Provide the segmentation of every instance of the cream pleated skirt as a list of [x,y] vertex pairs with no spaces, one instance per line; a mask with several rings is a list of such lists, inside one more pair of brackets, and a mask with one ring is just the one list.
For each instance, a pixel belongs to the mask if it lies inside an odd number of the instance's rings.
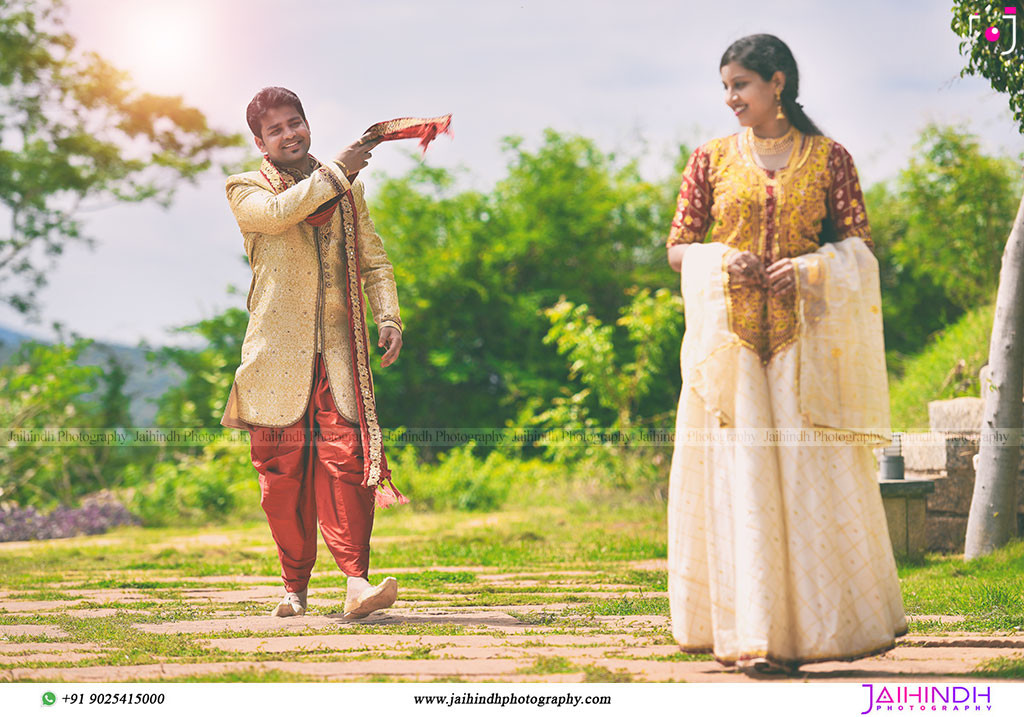
[[[907,626],[871,448],[860,444],[791,445],[745,440],[738,429],[723,429],[698,392],[684,385],[678,408],[675,447],[671,469],[668,528],[669,590],[673,635],[683,650],[711,652],[725,665],[760,656],[791,665],[817,661],[852,659],[890,649]],[[731,426],[812,430],[801,417],[798,394],[798,350],[794,344],[763,366],[755,353],[743,348],[736,356],[736,389]]]

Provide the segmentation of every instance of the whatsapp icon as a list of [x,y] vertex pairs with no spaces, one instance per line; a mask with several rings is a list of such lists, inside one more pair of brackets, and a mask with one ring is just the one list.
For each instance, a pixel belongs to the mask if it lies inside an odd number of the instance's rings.
[[56,700],[54,693],[47,691],[42,696],[42,703],[49,706],[55,704]]

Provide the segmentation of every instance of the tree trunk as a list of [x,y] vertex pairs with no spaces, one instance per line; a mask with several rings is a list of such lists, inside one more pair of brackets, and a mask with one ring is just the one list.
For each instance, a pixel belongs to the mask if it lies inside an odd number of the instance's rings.
[[965,559],[969,560],[987,554],[1009,542],[1017,533],[1017,505],[1016,488],[1020,467],[1020,446],[1024,385],[1024,197],[1003,253],[989,356],[991,375],[991,390],[986,391],[978,466],[966,534]]

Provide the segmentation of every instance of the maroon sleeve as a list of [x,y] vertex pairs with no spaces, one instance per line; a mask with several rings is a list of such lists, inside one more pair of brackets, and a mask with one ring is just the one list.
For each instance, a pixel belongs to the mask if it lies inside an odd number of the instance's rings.
[[844,147],[833,141],[828,162],[832,182],[828,195],[828,211],[835,227],[837,241],[854,236],[862,238],[873,251],[873,244],[862,191],[852,157]]
[[712,188],[709,179],[710,155],[707,149],[703,146],[696,149],[691,155],[682,176],[681,186],[677,200],[677,207],[666,243],[670,247],[677,244],[703,242],[711,224],[711,209],[713,201]]

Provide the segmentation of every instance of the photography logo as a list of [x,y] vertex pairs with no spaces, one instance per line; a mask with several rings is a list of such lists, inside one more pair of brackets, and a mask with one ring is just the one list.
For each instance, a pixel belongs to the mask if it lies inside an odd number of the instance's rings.
[[861,686],[866,688],[867,708],[858,714],[869,715],[876,713],[911,712],[918,711],[963,713],[961,712],[984,713],[992,711],[993,706],[992,701],[991,686],[947,684],[939,686],[885,685],[881,684],[866,683]]
[[969,19],[969,37],[975,42],[982,37],[988,42],[993,44],[998,43],[1008,33],[1011,37],[1010,47],[998,54],[1005,55],[1011,53],[1016,49],[1017,39],[1017,7],[1004,7],[1003,16],[997,25],[1006,26],[1006,30],[1002,30],[994,24],[976,35],[975,24],[982,25],[980,12],[972,13]]

